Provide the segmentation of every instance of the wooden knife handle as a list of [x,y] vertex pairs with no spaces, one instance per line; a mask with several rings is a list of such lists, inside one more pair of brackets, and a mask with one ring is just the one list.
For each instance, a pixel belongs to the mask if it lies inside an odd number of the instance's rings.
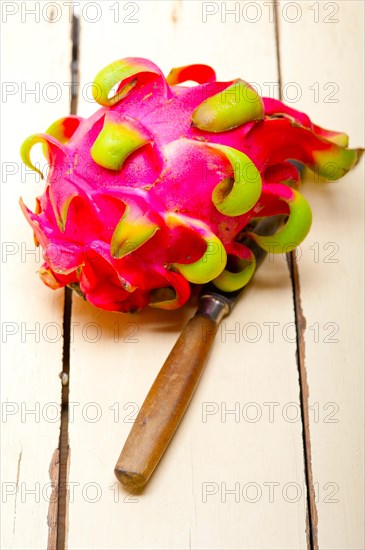
[[140,489],[147,483],[169,443],[182,418],[197,385],[203,370],[217,331],[218,323],[198,313],[187,324],[165,362],[153,384],[144,402],[120,455],[115,468],[115,475],[125,488],[132,490]]

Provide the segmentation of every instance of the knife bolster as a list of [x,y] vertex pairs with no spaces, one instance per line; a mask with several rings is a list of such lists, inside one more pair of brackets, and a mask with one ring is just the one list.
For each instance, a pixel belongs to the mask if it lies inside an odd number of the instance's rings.
[[201,296],[198,309],[197,314],[204,316],[215,322],[218,325],[225,316],[229,314],[230,310],[230,306],[227,300],[222,296],[214,294],[206,294]]

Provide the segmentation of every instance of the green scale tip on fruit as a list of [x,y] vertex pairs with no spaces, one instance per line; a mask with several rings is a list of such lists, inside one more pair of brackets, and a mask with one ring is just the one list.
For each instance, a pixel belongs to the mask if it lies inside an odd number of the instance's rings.
[[230,185],[229,179],[225,179],[216,186],[213,192],[212,197],[213,202],[218,210],[223,214],[230,216],[239,216],[249,211],[257,202],[261,194],[262,182],[260,174],[256,167],[249,157],[236,149],[227,146],[210,144],[208,145],[220,151],[228,158],[234,173],[234,178],[233,185]]
[[238,80],[219,93],[203,101],[194,111],[192,115],[192,120],[194,125],[201,130],[212,132],[223,132],[237,127],[255,120],[263,119],[264,115],[264,108],[262,99],[252,87],[242,80]]
[[131,153],[148,143],[149,139],[138,129],[132,121],[117,122],[116,117],[112,117],[105,115],[104,125],[94,144],[91,149],[91,156],[94,162],[107,169],[114,170],[120,170],[125,160]]
[[217,277],[224,269],[227,262],[227,254],[223,244],[217,236],[211,231],[207,225],[197,220],[189,219],[187,217],[175,214],[168,214],[166,217],[167,225],[171,227],[178,225],[185,225],[197,231],[203,238],[206,244],[206,248],[205,252],[200,259],[190,264],[174,263],[171,265],[191,283],[202,284],[206,283]]
[[117,225],[112,237],[110,248],[112,257],[120,259],[130,254],[152,238],[153,236],[159,228],[157,224],[153,223],[149,218],[138,210],[132,210],[130,206],[127,204],[125,212],[121,219]]

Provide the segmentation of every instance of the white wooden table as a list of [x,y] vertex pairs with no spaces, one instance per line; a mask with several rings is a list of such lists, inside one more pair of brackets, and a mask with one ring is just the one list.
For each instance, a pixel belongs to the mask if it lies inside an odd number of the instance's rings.
[[[42,190],[43,184],[20,164],[19,145],[25,136],[42,130],[70,110],[72,4],[68,2],[2,2],[2,139],[2,267],[3,271],[2,322],[2,548],[7,549],[282,549],[286,548],[363,549],[364,376],[363,337],[364,332],[363,267],[364,233],[364,162],[338,183],[322,185],[309,180],[301,188],[311,204],[314,217],[312,231],[300,249],[293,278],[283,256],[268,259],[245,296],[222,325],[204,376],[176,436],[143,495],[129,495],[118,487],[112,470],[137,412],[157,372],[193,309],[170,312],[149,311],[125,316],[99,311],[75,296],[72,300],[70,349],[63,344],[64,292],[51,292],[36,278],[42,259],[33,244],[31,232],[17,205],[20,194],[29,206]],[[240,77],[257,85],[263,95],[279,96],[279,81],[285,102],[307,113],[321,126],[348,132],[353,146],[364,146],[364,3],[356,0],[279,2],[276,23],[273,2],[205,2],[184,0],[99,2],[80,1],[74,4],[79,23],[78,87],[78,113],[86,117],[94,111],[89,85],[97,71],[115,59],[131,56],[149,57],[167,73],[171,67],[200,62],[214,66],[220,80]],[[69,354],[69,386],[63,393],[63,415],[59,372],[66,368]]]

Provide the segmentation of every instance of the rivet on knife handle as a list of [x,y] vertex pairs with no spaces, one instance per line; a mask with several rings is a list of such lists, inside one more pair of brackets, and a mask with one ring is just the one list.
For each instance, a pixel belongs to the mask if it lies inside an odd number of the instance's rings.
[[195,316],[189,321],[166,360],[151,388],[144,402],[122,451],[115,468],[115,475],[125,488],[130,490],[142,488],[148,481],[169,443],[182,418],[199,381],[216,334],[219,323],[223,317],[229,313],[229,306],[226,300],[213,296],[202,296],[200,306]]

